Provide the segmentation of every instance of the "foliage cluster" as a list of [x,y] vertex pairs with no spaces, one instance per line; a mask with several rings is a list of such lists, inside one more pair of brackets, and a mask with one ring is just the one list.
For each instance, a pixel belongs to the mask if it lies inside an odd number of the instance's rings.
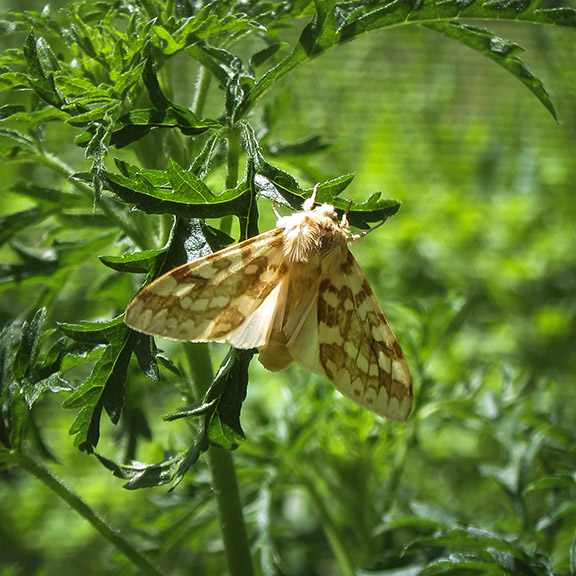
[[[0,149],[5,185],[0,198],[0,263],[2,331],[0,341],[0,459],[6,496],[1,496],[0,563],[2,574],[67,573],[66,560],[40,551],[66,544],[77,572],[84,546],[86,573],[114,572],[128,560],[142,573],[223,573],[227,559],[231,574],[514,574],[527,575],[576,574],[574,413],[563,390],[574,380],[574,305],[569,296],[576,272],[567,251],[574,214],[568,192],[576,167],[563,162],[531,169],[520,163],[509,173],[497,171],[499,149],[489,139],[464,194],[454,192],[459,170],[436,152],[460,145],[459,135],[433,126],[438,116],[448,125],[457,125],[455,101],[429,95],[440,106],[421,139],[430,146],[410,177],[431,189],[415,198],[403,192],[412,207],[393,219],[395,236],[387,253],[396,281],[381,273],[382,250],[371,237],[362,249],[377,294],[383,286],[411,296],[390,311],[410,359],[418,394],[416,410],[405,427],[382,421],[336,399],[325,383],[297,369],[272,377],[251,364],[252,352],[230,350],[214,377],[209,346],[160,343],[126,328],[121,313],[141,285],[179,264],[259,232],[271,201],[284,210],[298,208],[316,180],[322,182],[318,198],[346,211],[354,174],[335,172],[338,149],[324,134],[309,134],[288,95],[296,89],[286,81],[329,57],[331,49],[351,41],[347,55],[366,33],[416,27],[457,41],[447,52],[472,48],[520,80],[554,119],[559,118],[548,92],[520,57],[522,47],[470,22],[493,20],[576,27],[576,10],[566,7],[541,8],[537,2],[487,0],[224,2],[121,1],[68,3],[54,11],[12,13],[0,23],[8,46],[0,58]],[[400,203],[375,193],[353,204],[348,220],[361,229],[397,213]],[[87,520],[91,528],[58,545],[62,512],[50,498],[26,498],[40,482]],[[62,476],[85,498],[93,477],[110,484],[95,504],[123,527],[120,534],[50,473],[60,460]],[[388,137],[410,146],[398,117],[374,139],[383,148]],[[489,178],[498,191],[506,177],[523,193],[477,195]],[[111,543],[109,556],[97,559],[102,535]],[[509,157],[534,150],[519,138]],[[567,110],[565,127],[573,138],[576,116]],[[120,493],[107,470],[126,481],[127,492]],[[574,82],[569,64],[554,71]],[[175,491],[158,493],[158,486],[180,484]],[[40,539],[34,540],[33,522],[43,527]],[[418,37],[403,36],[408,52]],[[498,108],[479,123],[501,117]],[[498,226],[490,215],[509,219]],[[73,435],[74,451],[62,429]],[[397,169],[397,182],[410,172]]]

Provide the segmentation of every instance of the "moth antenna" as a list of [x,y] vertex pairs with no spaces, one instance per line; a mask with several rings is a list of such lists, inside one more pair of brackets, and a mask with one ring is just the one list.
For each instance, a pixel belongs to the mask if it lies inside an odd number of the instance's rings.
[[313,189],[313,191],[311,197],[306,200],[303,204],[303,210],[306,211],[311,211],[314,207],[316,203],[316,199],[318,190],[319,189],[320,183],[316,183]]
[[281,214],[279,213],[276,204],[276,202],[273,198],[272,200],[272,209],[277,219],[279,219],[281,218]]
[[348,215],[351,209],[354,200],[350,200],[350,201],[347,208],[342,217],[340,225],[341,228],[348,228],[349,225],[348,220]]
[[366,230],[362,232],[355,234],[354,234],[349,237],[349,241],[356,241],[361,239],[371,232],[377,229],[383,225],[386,222],[387,218],[386,216],[381,222],[374,226],[369,228]]

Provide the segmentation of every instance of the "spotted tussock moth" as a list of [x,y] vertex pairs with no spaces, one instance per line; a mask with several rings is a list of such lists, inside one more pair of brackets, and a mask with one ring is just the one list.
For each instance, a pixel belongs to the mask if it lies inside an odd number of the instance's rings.
[[293,361],[329,379],[340,392],[358,404],[382,416],[401,421],[408,417],[412,404],[412,387],[410,373],[402,350],[365,276],[348,247],[348,243],[363,236],[349,233],[346,214],[339,223],[335,208],[329,204],[315,205],[317,185],[312,197],[304,202],[302,211],[278,219],[276,228],[168,272],[149,285],[136,296],[126,311],[125,324],[138,331],[181,341],[209,341],[226,342],[239,349],[258,349],[260,362],[269,370],[276,371],[286,368]]

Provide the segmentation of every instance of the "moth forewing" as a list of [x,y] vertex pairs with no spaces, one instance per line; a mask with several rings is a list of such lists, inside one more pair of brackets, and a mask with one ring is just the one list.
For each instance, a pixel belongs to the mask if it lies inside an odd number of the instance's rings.
[[[254,321],[259,317],[264,319],[264,312],[274,300],[274,288],[279,285],[286,273],[283,257],[280,231],[276,229],[200,259],[173,269],[150,284],[137,295],[126,310],[125,324],[138,331],[181,341],[214,341],[229,342],[231,338],[237,346],[248,349],[260,346],[266,341],[269,329]],[[258,314],[251,322],[247,322],[254,314]],[[260,310],[264,302],[268,305]]]
[[156,280],[136,296],[126,311],[126,323],[135,330],[178,340],[227,342],[238,348],[258,348],[262,365],[271,370],[281,370],[294,361],[308,369],[327,377],[339,391],[360,405],[380,415],[402,421],[408,417],[412,403],[412,388],[410,374],[402,351],[362,271],[348,248],[348,243],[362,236],[348,234],[346,216],[339,222],[333,207],[326,204],[314,207],[314,196],[304,203],[303,211],[279,218],[277,228],[175,269]]

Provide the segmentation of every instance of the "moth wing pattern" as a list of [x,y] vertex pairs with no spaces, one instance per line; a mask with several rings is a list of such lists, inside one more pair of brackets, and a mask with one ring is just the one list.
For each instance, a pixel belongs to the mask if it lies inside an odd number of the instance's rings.
[[397,421],[405,421],[410,413],[412,402],[412,386],[410,374],[403,352],[379,304],[367,279],[351,252],[347,248],[345,258],[332,261],[320,280],[318,291],[318,359],[323,371],[340,392],[358,404],[378,414]]
[[263,345],[267,341],[270,328],[271,310],[275,309],[281,281],[286,276],[286,268],[283,261],[281,229],[276,228],[235,245],[176,268],[157,279],[140,292],[126,310],[125,324],[138,331],[181,341],[215,341],[228,342],[237,347],[249,349]]

